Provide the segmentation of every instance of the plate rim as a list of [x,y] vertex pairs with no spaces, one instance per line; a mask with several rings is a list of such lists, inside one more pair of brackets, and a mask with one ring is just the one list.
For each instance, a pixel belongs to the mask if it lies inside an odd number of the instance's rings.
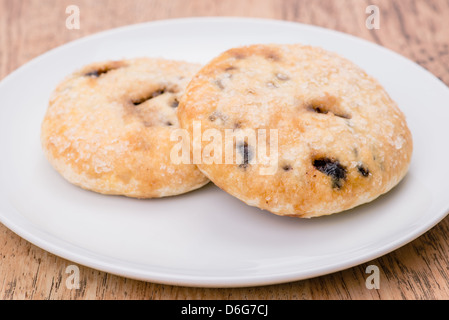
[[[449,213],[449,203],[446,209],[433,215],[425,224],[413,229],[394,241],[369,252],[328,266],[291,272],[265,274],[237,276],[203,276],[157,272],[140,268],[134,262],[130,266],[124,267],[125,260],[119,259],[122,263],[118,266],[111,263],[112,259],[106,256],[69,243],[49,233],[43,238],[35,233],[42,232],[23,217],[18,212],[10,213],[0,211],[0,222],[20,237],[34,245],[57,256],[90,268],[124,277],[143,281],[169,285],[210,288],[234,288],[277,284],[302,280],[325,275],[344,270],[383,256],[405,245],[418,238],[441,222]],[[156,20],[128,25],[97,32],[66,43],[58,46],[43,53],[30,60],[8,74],[0,82],[0,91],[6,83],[12,81],[28,68],[60,50],[75,46],[80,43],[116,33],[161,24],[187,23],[230,22],[276,24],[285,26],[298,27],[303,29],[311,29],[336,35],[385,51],[389,54],[406,61],[429,75],[447,90],[449,89],[439,78],[420,65],[392,50],[370,41],[344,32],[313,25],[296,22],[275,19],[219,16],[219,17],[207,16],[209,17],[194,17]],[[82,251],[85,255],[67,249],[67,245]],[[21,219],[25,219],[25,223],[21,223]]]

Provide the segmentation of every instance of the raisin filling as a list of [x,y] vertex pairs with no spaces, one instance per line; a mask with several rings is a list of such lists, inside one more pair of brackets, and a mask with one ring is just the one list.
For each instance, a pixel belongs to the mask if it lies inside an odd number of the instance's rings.
[[329,110],[328,109],[325,105],[321,104],[311,104],[307,106],[307,110],[315,112],[319,114],[328,114],[330,111],[333,115],[346,119],[351,119],[351,116],[348,115],[343,113],[340,113]]
[[359,165],[357,168],[360,174],[364,177],[368,177],[370,173],[369,169],[363,166],[364,165]]
[[247,142],[246,142],[239,144],[237,147],[238,151],[239,151],[243,158],[243,163],[240,164],[239,167],[245,169],[249,166],[249,162],[252,160],[253,156],[253,154]]
[[149,95],[142,97],[141,98],[132,100],[132,103],[136,106],[137,106],[143,103],[156,97],[165,93],[165,89],[160,89],[155,91],[154,91]]
[[114,61],[116,62],[112,62],[108,65],[103,66],[91,71],[84,74],[85,77],[97,78],[104,74],[105,74],[113,70],[115,70],[125,66],[123,62],[119,61]]
[[316,169],[332,178],[332,187],[336,189],[342,189],[343,183],[346,179],[347,170],[344,166],[340,164],[338,160],[327,158],[321,158],[313,160],[313,165]]

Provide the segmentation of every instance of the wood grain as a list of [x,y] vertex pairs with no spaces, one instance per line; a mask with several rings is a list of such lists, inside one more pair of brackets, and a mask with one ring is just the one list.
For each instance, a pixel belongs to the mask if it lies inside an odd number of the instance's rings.
[[[130,24],[163,19],[198,16],[242,16],[280,19],[316,25],[349,33],[389,48],[413,60],[426,68],[448,85],[449,83],[449,0],[341,0],[337,1],[321,0],[308,1],[302,0],[190,0],[153,1],[137,0],[97,0],[0,0],[0,79],[33,58],[57,46],[99,31]],[[262,287],[230,289],[213,289],[178,287],[132,280],[80,266],[80,289],[67,289],[66,282],[69,275],[65,273],[66,267],[74,263],[53,255],[25,241],[0,224],[0,299],[187,299],[436,299],[449,299],[449,217],[413,242],[387,255],[354,268],[324,276],[302,281]],[[72,4],[79,6],[81,14],[81,29],[69,30],[65,27],[66,7]],[[368,290],[365,285],[366,277],[365,268],[372,263],[380,268],[380,290]],[[381,17],[379,30],[370,30],[365,27],[366,15],[365,10],[368,5],[378,5]]]

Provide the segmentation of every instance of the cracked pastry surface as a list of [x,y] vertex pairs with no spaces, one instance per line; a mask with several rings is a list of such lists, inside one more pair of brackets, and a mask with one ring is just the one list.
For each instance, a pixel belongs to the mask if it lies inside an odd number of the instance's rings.
[[138,58],[128,60],[99,62],[88,65],[70,75],[60,83],[52,94],[41,128],[41,142],[46,157],[56,170],[68,181],[83,188],[103,194],[120,195],[138,198],[154,198],[181,194],[201,187],[210,181],[193,165],[187,164],[174,165],[170,160],[170,151],[174,144],[170,140],[170,133],[180,126],[176,115],[179,101],[190,79],[201,66],[185,62],[151,58]]
[[[412,137],[404,115],[379,82],[370,76],[355,64],[336,54],[317,47],[299,45],[274,45],[254,45],[231,49],[223,53],[204,66],[189,84],[179,106],[178,115],[181,127],[186,129],[192,134],[194,121],[200,122],[202,133],[209,129],[219,130],[225,136],[226,131],[238,132],[247,130],[276,129],[278,139],[276,171],[268,176],[260,174],[263,163],[260,159],[257,146],[245,140],[244,144],[235,142],[236,152],[244,160],[237,163],[225,164],[204,162],[197,164],[201,171],[219,187],[248,204],[281,215],[309,218],[337,213],[371,201],[392,189],[407,173],[413,150]],[[210,143],[203,140],[202,151]]]

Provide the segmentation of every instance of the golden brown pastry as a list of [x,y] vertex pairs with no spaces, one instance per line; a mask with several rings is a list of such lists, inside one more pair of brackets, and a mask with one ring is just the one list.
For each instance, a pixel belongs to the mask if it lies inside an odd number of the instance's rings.
[[41,139],[44,152],[49,161],[60,174],[70,182],[83,188],[104,194],[122,195],[139,198],[163,197],[181,194],[201,187],[209,181],[194,165],[186,164],[175,165],[170,160],[170,152],[174,144],[170,140],[170,135],[179,125],[176,114],[179,101],[191,77],[199,70],[200,66],[184,62],[147,58],[139,58],[127,60],[96,63],[86,66],[68,77],[58,86],[52,95],[48,109],[43,121]]
[[[266,160],[258,145],[262,141],[244,140],[233,143],[236,153],[235,162],[226,164],[224,151],[221,161],[208,164],[208,152],[197,166],[217,186],[248,204],[281,215],[300,217],[314,217],[332,214],[369,202],[392,189],[406,175],[412,155],[412,137],[403,114],[381,85],[352,62],[336,54],[320,48],[297,45],[253,45],[228,50],[203,67],[189,84],[178,111],[181,127],[187,129],[192,136],[195,121],[200,124],[202,133],[218,130],[224,137],[227,132],[239,133],[247,131],[274,130],[272,135],[277,137],[275,162]],[[270,174],[261,174],[263,168],[271,167],[274,162],[275,168]],[[270,140],[266,135],[267,151],[276,140]],[[204,138],[201,147],[203,151],[211,142]]]

